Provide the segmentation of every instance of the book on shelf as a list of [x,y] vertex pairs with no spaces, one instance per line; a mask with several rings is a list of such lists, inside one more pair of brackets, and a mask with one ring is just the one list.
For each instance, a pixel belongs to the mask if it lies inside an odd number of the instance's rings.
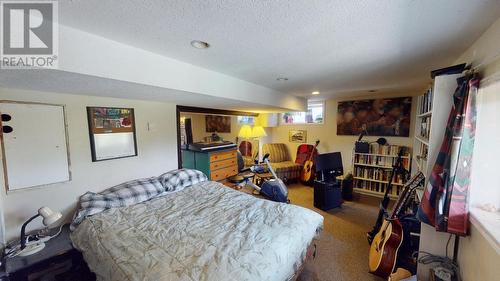
[[[353,164],[354,187],[368,191],[383,194],[388,186],[388,182],[392,172],[392,168],[397,162],[397,156],[402,147],[405,149],[405,153],[402,159],[402,165],[409,171],[411,158],[410,155],[410,148],[405,146],[391,145],[380,145],[376,143],[371,143],[369,149],[369,153],[354,153],[353,158]],[[403,177],[400,175],[396,175],[392,182],[393,186],[390,192],[391,195],[398,195],[404,183]]]
[[380,144],[373,142],[375,143],[371,143],[369,149],[369,154],[376,154],[387,155],[391,155],[393,156],[398,154],[400,149],[403,146],[395,145],[378,145]]
[[423,118],[422,119],[420,125],[420,134],[419,132],[420,137],[424,138],[425,139],[429,139],[431,126],[431,116],[427,116]]
[[432,109],[432,105],[433,95],[432,88],[429,88],[420,99],[419,109],[419,113],[417,114],[423,114],[431,111]]
[[[377,168],[370,167],[356,166],[354,169],[354,177],[357,177],[361,179],[359,180],[371,180],[380,181],[384,183],[385,184],[387,184],[391,174],[392,170]],[[403,184],[403,178],[400,176],[402,175],[398,175],[393,178],[393,183],[398,184]]]
[[[376,182],[362,181],[356,181],[354,187],[360,189],[376,192],[383,194],[387,188],[387,184],[383,183]],[[401,188],[400,186],[395,186],[393,185],[391,190],[389,194],[394,195],[399,195]]]
[[[402,146],[394,145],[380,145],[376,143],[370,144],[369,154],[365,154],[355,153],[354,158],[354,164],[363,164],[379,166],[391,168],[395,164],[397,160],[397,156]],[[410,159],[408,158],[409,152],[409,148],[405,146],[404,147],[406,151],[402,160],[404,167],[408,168]],[[369,155],[374,154],[376,155]]]

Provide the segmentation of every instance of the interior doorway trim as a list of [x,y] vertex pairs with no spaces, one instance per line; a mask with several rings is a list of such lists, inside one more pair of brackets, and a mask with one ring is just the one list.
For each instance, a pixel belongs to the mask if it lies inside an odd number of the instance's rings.
[[181,112],[197,113],[206,114],[222,115],[245,116],[251,116],[256,117],[260,114],[257,113],[241,111],[229,110],[216,109],[208,108],[195,107],[178,105],[176,107],[176,117],[177,139],[177,148],[178,168],[181,169],[182,167],[181,143],[181,137],[180,116]]

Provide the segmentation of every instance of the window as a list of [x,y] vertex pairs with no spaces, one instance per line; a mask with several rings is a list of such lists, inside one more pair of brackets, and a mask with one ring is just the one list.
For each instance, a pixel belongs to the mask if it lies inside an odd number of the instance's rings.
[[249,116],[237,116],[238,124],[243,125],[254,125],[255,121],[255,117]]
[[307,108],[307,112],[289,112],[281,114],[281,124],[323,124],[325,103],[322,101],[308,101]]
[[470,199],[469,204],[471,216],[471,221],[487,240],[497,247],[500,245],[500,182],[498,179],[498,162],[500,158],[500,151],[497,146],[500,142],[500,124],[496,121],[500,119],[500,81],[489,83],[481,81],[482,84],[478,92],[476,101],[477,109],[476,129],[471,174],[471,178]]
[[500,95],[497,94],[500,90],[500,81],[479,89],[476,102],[477,106],[477,118],[473,159],[471,175],[472,186],[470,192],[470,206],[493,212],[500,213],[500,182],[498,179],[498,159],[500,159],[500,151],[497,146],[500,142],[500,126],[497,120],[500,120]]

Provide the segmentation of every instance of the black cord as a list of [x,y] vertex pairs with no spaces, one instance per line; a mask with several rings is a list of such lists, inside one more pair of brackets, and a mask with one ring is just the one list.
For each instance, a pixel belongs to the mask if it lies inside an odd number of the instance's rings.
[[451,240],[452,234],[450,234],[446,244],[446,249],[445,254],[446,252],[446,257],[449,257],[448,253],[449,245],[449,244]]
[[447,257],[438,256],[424,251],[418,251],[413,254],[415,255],[422,254],[420,258],[418,258],[418,263],[420,263],[426,265],[436,263],[440,266],[452,272],[453,272],[454,277],[455,275],[457,281],[461,281],[460,271],[459,269],[459,265],[451,259]]

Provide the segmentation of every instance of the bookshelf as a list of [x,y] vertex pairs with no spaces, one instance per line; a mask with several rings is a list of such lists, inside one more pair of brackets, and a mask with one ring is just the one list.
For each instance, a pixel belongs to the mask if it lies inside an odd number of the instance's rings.
[[[447,119],[452,105],[452,97],[457,85],[456,80],[460,75],[456,74],[454,75],[445,75],[435,77],[432,85],[421,95],[417,97],[417,109],[414,133],[413,153],[412,164],[414,168],[413,173],[420,171],[426,176],[426,182],[424,186],[427,186],[427,181],[440,149],[441,143],[443,139],[446,128]],[[422,197],[423,189],[421,189],[416,192],[420,201]]]
[[[372,143],[370,146],[369,153],[359,153],[353,152],[353,183],[354,191],[358,193],[379,197],[383,197],[388,184],[388,182],[392,168],[396,161],[398,153],[401,147],[397,145],[380,145],[376,143]],[[405,182],[404,182],[402,177],[398,175],[392,182],[393,186],[389,194],[390,198],[394,199],[398,197]],[[408,170],[410,170],[411,158],[410,148],[406,147],[407,154],[402,156],[403,162],[403,166]]]
[[[429,176],[435,163],[440,150],[446,128],[449,115],[453,102],[453,95],[457,86],[456,80],[461,74],[436,76],[431,87],[422,95],[418,99],[418,105],[414,133],[414,149],[412,163],[414,167],[413,172],[422,171],[426,177],[425,186],[427,188]],[[419,251],[435,252],[436,246],[445,244],[449,235],[437,235],[434,228],[422,222]],[[423,265],[419,265],[417,271],[418,276],[426,276],[429,271],[429,266]],[[424,189],[417,189],[417,196],[419,200],[422,200]],[[430,104],[427,112],[424,112],[422,103],[426,101]],[[427,92],[432,93],[426,97]],[[427,129],[424,132],[423,128]],[[421,123],[428,123],[423,125]]]

